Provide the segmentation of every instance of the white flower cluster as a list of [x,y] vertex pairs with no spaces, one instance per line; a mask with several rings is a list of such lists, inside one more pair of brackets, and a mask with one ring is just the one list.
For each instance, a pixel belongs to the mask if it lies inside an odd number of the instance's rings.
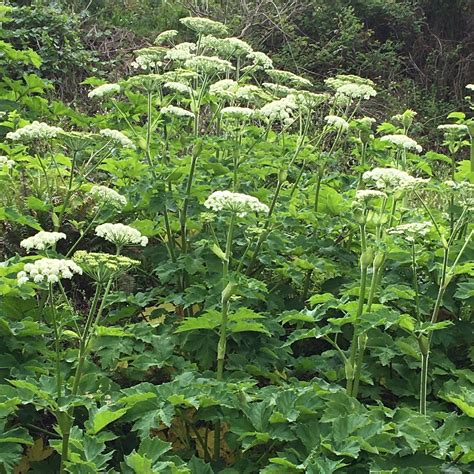
[[472,208],[474,205],[474,185],[466,181],[456,182],[450,180],[443,182],[450,190],[456,194],[457,199],[460,204],[466,207]]
[[341,131],[346,130],[349,128],[349,124],[346,120],[341,117],[334,115],[329,115],[325,117],[325,122],[326,120],[327,124],[332,126],[337,129]]
[[53,232],[41,231],[34,235],[25,239],[20,242],[20,246],[24,248],[29,252],[31,249],[42,250],[52,247],[61,239],[66,239],[66,234],[59,232]]
[[262,91],[261,90],[258,86],[252,85],[251,84],[247,85],[239,86],[236,93],[236,98],[239,99],[249,101],[254,101],[258,98]]
[[256,198],[246,194],[230,192],[231,191],[216,191],[211,194],[204,203],[204,206],[214,211],[218,212],[224,210],[228,210],[236,213],[237,216],[244,217],[250,212],[259,212],[268,213],[269,209],[268,206],[262,203]]
[[377,93],[373,86],[374,86],[373,81],[353,75],[338,75],[333,78],[329,78],[325,80],[326,85],[336,91],[336,96],[349,99],[349,100],[356,99],[370,99],[370,97],[374,97]]
[[253,64],[250,68],[257,68],[265,70],[272,69],[273,67],[273,62],[265,53],[261,52],[252,52],[248,54],[247,58],[251,60],[252,60]]
[[195,43],[187,42],[183,42],[168,50],[164,58],[173,61],[185,61],[193,57],[195,51],[197,47]]
[[125,135],[121,132],[117,130],[109,129],[102,129],[99,133],[103,136],[112,141],[118,143],[125,148],[135,149],[136,148],[132,141]]
[[191,90],[190,86],[181,82],[171,81],[164,83],[164,87],[168,89],[178,93],[190,95],[191,91]]
[[0,156],[0,168],[5,166],[9,169],[10,169],[15,165],[15,161],[10,159],[6,156]]
[[385,135],[380,138],[381,141],[388,142],[398,147],[402,148],[406,150],[412,150],[421,153],[422,147],[414,140],[407,136],[403,134],[395,134],[391,135]]
[[73,260],[61,259],[43,258],[31,263],[25,264],[24,269],[17,274],[17,280],[19,285],[23,285],[31,279],[36,283],[46,282],[51,284],[59,282],[60,279],[71,279],[74,274],[82,274],[82,269]]
[[201,55],[199,56],[195,56],[190,58],[185,61],[185,67],[201,74],[212,75],[216,74],[225,73],[233,69],[233,67],[229,61],[221,59],[216,56],[207,56]]
[[298,109],[298,105],[297,105],[293,96],[290,95],[282,99],[276,100],[264,105],[260,110],[260,112],[263,116],[267,117],[269,121],[273,121],[278,120],[282,122],[287,125],[291,124],[293,121],[292,116],[293,112]]
[[159,34],[156,38],[154,42],[155,45],[161,45],[168,42],[173,39],[178,35],[178,31],[176,30],[166,30]]
[[45,140],[50,139],[56,137],[59,133],[63,132],[62,128],[48,125],[48,124],[41,122],[35,121],[19,129],[14,132],[7,133],[6,138],[14,141],[18,141],[29,142],[35,140]]
[[131,64],[132,68],[145,70],[154,69],[158,67],[162,66],[165,55],[168,50],[163,47],[156,46],[156,47],[145,48],[135,51],[136,56],[135,60]]
[[97,226],[95,230],[97,235],[113,243],[117,246],[120,247],[128,245],[137,245],[146,246],[148,243],[148,238],[142,235],[138,230],[126,225],[120,223],[116,224],[108,223]]
[[191,112],[183,108],[177,106],[169,105],[168,106],[161,108],[160,112],[163,114],[173,115],[174,116],[182,118],[194,118],[194,114]]
[[369,85],[365,84],[351,84],[347,83],[337,88],[336,93],[347,97],[353,99],[363,98],[363,99],[367,100],[377,95],[377,93],[373,87]]
[[438,130],[441,130],[447,134],[463,134],[468,133],[469,130],[467,126],[463,124],[442,124],[437,127]]
[[227,27],[223,23],[206,18],[194,17],[186,17],[180,19],[180,22],[190,29],[200,34],[209,34],[221,36],[227,34]]
[[201,38],[200,45],[203,49],[212,51],[225,58],[248,56],[252,51],[252,47],[245,42],[237,38],[217,38],[211,35],[208,35]]
[[274,80],[293,87],[311,87],[312,85],[311,81],[295,74],[289,71],[275,69],[271,69],[267,71],[267,72],[270,77]]
[[108,83],[99,86],[93,89],[88,93],[88,97],[91,98],[100,98],[118,93],[122,90],[119,84],[113,83]]
[[216,82],[210,85],[209,90],[210,94],[223,99],[231,100],[235,98],[238,90],[239,86],[237,82],[231,79],[224,79]]
[[294,99],[295,103],[301,108],[305,108],[311,110],[320,105],[328,100],[329,95],[325,93],[315,93],[308,91],[303,90],[297,91],[291,94]]
[[402,190],[412,189],[418,185],[420,185],[429,181],[429,179],[416,178],[401,170],[393,168],[376,168],[370,171],[366,171],[363,175],[363,180],[370,183],[373,183],[376,188],[388,192]]
[[262,85],[263,87],[276,97],[283,98],[293,94],[298,91],[296,89],[290,88],[281,84],[270,83],[265,81]]
[[409,242],[414,242],[417,238],[421,238],[426,236],[430,231],[432,227],[432,223],[428,221],[423,222],[417,222],[402,224],[387,230],[387,233],[395,235],[399,235],[403,238]]
[[221,115],[224,117],[236,119],[248,119],[254,117],[256,112],[252,109],[247,107],[243,107],[229,106],[231,107],[226,107],[221,110]]
[[374,199],[385,198],[387,198],[387,194],[381,191],[375,190],[357,190],[354,199],[354,201],[361,202],[368,202]]
[[103,204],[112,206],[120,209],[127,205],[127,199],[116,191],[108,187],[100,185],[95,185],[89,190],[89,195],[96,201]]
[[474,91],[474,84],[467,84],[465,87],[466,89]]

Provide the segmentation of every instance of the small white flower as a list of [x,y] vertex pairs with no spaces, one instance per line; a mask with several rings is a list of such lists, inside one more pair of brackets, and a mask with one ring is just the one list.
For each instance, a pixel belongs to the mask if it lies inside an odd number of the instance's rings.
[[119,144],[125,148],[135,149],[136,148],[132,141],[125,135],[121,132],[117,130],[107,129],[102,129],[99,133],[103,136],[112,141]]
[[336,97],[339,97],[338,101],[346,98],[349,102],[353,99],[370,99],[370,97],[374,97],[377,93],[373,86],[374,86],[373,81],[354,75],[338,75],[333,78],[329,78],[325,80],[325,84],[336,91]]
[[0,168],[5,167],[8,169],[12,169],[16,162],[10,159],[6,156],[0,156]]
[[330,125],[339,130],[346,130],[349,128],[349,124],[346,120],[341,117],[333,115],[329,115],[325,117],[325,121]]
[[282,98],[286,97],[298,91],[295,90],[297,89],[290,88],[281,84],[269,83],[270,82],[265,82],[261,85],[267,90],[271,92],[270,93],[277,97]]
[[112,95],[120,92],[121,88],[119,84],[113,83],[109,84],[104,84],[97,87],[92,90],[88,93],[88,97],[91,98],[103,98],[101,97]]
[[468,84],[464,87],[466,87],[466,89],[474,91],[474,84]]
[[474,207],[474,185],[466,181],[455,182],[451,180],[443,182],[448,187],[450,191],[454,193],[458,202],[462,205],[470,208]]
[[109,204],[115,207],[120,209],[127,205],[127,199],[123,196],[114,190],[105,186],[99,185],[95,185],[90,189],[89,194],[94,200],[105,205]]
[[249,84],[250,85],[247,85],[239,86],[236,92],[236,98],[239,99],[247,101],[253,101],[257,99],[262,92],[260,88],[257,86]]
[[17,280],[19,285],[26,283],[31,278],[36,283],[40,283],[46,280],[47,283],[53,284],[64,278],[69,279],[75,274],[82,274],[82,269],[73,260],[61,259],[43,258],[31,263],[26,263],[23,270],[17,274]]
[[417,151],[419,154],[422,150],[422,147],[414,140],[407,136],[402,134],[395,134],[391,135],[385,135],[380,138],[381,141],[388,142],[400,148],[407,150]]
[[262,203],[256,198],[247,194],[235,193],[228,191],[216,191],[211,194],[204,203],[204,206],[216,212],[224,210],[228,210],[236,213],[237,216],[244,217],[250,212],[257,212],[269,213],[269,207]]
[[165,114],[172,115],[181,118],[194,118],[194,114],[191,112],[183,108],[171,105],[168,105],[168,106],[161,108],[160,113]]
[[33,249],[38,250],[44,250],[48,248],[53,247],[58,241],[62,239],[66,239],[66,234],[59,232],[51,232],[41,231],[34,235],[21,241],[20,246],[26,249],[28,252]]
[[96,234],[113,243],[119,247],[127,245],[137,245],[146,246],[148,242],[148,238],[142,235],[138,230],[126,225],[119,223],[118,224],[106,223],[107,224],[102,224],[96,227]]
[[29,142],[35,140],[45,140],[55,138],[59,133],[63,132],[62,128],[48,125],[48,124],[41,122],[35,121],[28,125],[27,125],[19,129],[14,132],[7,133],[6,138],[15,141]]

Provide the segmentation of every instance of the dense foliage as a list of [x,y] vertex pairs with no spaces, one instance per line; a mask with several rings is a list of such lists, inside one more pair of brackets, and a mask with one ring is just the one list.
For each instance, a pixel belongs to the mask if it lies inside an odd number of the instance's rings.
[[[198,473],[467,472],[474,461],[473,428],[473,283],[474,121],[466,112],[453,112],[433,134],[438,137],[438,152],[426,150],[424,136],[412,138],[418,116],[411,108],[379,121],[365,114],[377,100],[377,83],[353,74],[338,74],[317,82],[276,67],[270,57],[229,34],[224,23],[189,16],[179,20],[188,40],[180,43],[178,30],[163,31],[150,46],[136,50],[128,74],[112,83],[95,77],[82,82],[88,88],[87,113],[50,98],[51,84],[32,72],[42,61],[34,51],[10,43],[6,32],[0,44],[0,67],[24,73],[0,82],[1,117],[0,196],[1,239],[0,290],[0,472],[142,473]],[[466,85],[466,109],[472,111],[474,84]],[[11,20],[9,8],[1,7],[2,23]]]

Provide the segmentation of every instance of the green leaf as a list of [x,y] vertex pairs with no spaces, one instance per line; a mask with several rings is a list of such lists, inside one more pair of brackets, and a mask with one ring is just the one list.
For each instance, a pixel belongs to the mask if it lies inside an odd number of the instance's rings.
[[89,435],[90,434],[94,435],[100,432],[104,428],[111,423],[117,420],[123,416],[128,410],[128,408],[124,408],[113,411],[107,406],[103,406],[92,416],[92,420],[90,420],[89,425],[90,426],[87,431]]
[[29,445],[33,445],[33,439],[25,428],[19,427],[21,428],[15,428],[0,434],[0,443],[17,443]]
[[201,329],[212,330],[218,327],[220,323],[221,319],[221,313],[215,310],[210,310],[198,317],[193,317],[187,318],[183,321],[175,332],[176,333],[181,333]]

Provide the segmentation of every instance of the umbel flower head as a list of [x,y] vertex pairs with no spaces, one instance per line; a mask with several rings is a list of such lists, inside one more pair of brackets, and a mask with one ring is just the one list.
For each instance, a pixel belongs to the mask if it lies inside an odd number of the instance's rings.
[[209,34],[217,36],[222,36],[227,34],[227,27],[223,23],[206,18],[194,17],[186,17],[180,19],[180,22],[188,28],[194,31],[199,34]]
[[463,124],[442,124],[437,127],[437,129],[442,131],[447,135],[462,135],[466,134],[470,131],[469,130],[467,126]]
[[207,56],[201,55],[192,57],[186,60],[184,64],[186,68],[201,74],[210,75],[225,73],[233,69],[232,65],[228,60],[221,59],[216,56]]
[[256,198],[246,194],[230,192],[231,191],[216,191],[211,194],[204,203],[204,206],[216,212],[224,210],[235,212],[238,217],[245,217],[248,213],[253,212],[260,213],[258,212],[268,213],[269,209],[268,206],[262,203]]
[[422,147],[414,140],[407,136],[403,134],[394,134],[392,135],[386,135],[381,137],[380,140],[386,142],[390,143],[398,147],[407,150],[417,151],[415,152],[421,153]]
[[127,205],[127,199],[123,196],[114,190],[105,186],[99,185],[95,185],[90,189],[89,194],[95,201],[101,204],[113,206],[114,207],[120,209]]
[[244,120],[252,118],[255,114],[255,110],[247,107],[242,107],[230,106],[222,109],[221,111],[221,115],[226,118],[238,120]]
[[194,118],[194,114],[191,112],[183,108],[177,106],[169,105],[160,109],[160,111],[162,114],[175,116],[181,118]]
[[338,130],[343,131],[343,130],[347,130],[349,128],[349,124],[344,118],[334,115],[329,115],[325,117],[325,122],[326,120],[327,124],[332,126]]
[[387,230],[387,233],[401,236],[405,240],[409,242],[414,242],[426,236],[430,231],[432,227],[432,223],[428,221],[423,222],[417,222],[402,224]]
[[59,232],[53,232],[41,231],[34,235],[25,239],[20,242],[20,246],[26,249],[28,252],[33,249],[38,250],[44,250],[53,247],[58,241],[62,239],[66,239],[66,234]]
[[404,191],[402,190],[412,189],[418,185],[420,185],[429,181],[421,178],[416,178],[401,170],[394,168],[376,168],[370,171],[366,171],[363,175],[363,180],[368,183],[373,184],[378,189],[387,192]]
[[272,79],[276,81],[292,87],[311,87],[312,85],[311,81],[295,74],[289,71],[275,69],[271,69],[266,72]]
[[48,125],[48,124],[41,122],[35,121],[19,129],[14,132],[7,133],[6,138],[14,141],[29,142],[36,140],[46,140],[54,138],[60,133],[63,132],[62,128]]
[[162,32],[155,38],[154,44],[159,46],[170,41],[175,38],[178,34],[178,30],[167,30]]
[[99,283],[104,283],[112,278],[116,278],[127,271],[134,266],[138,266],[140,262],[125,256],[96,252],[76,251],[73,257],[73,261],[77,263],[83,270],[86,274]]
[[127,148],[134,149],[136,148],[132,141],[126,136],[121,132],[117,130],[107,129],[102,129],[99,133],[111,141],[121,145],[122,147]]
[[119,84],[113,83],[107,83],[99,86],[93,89],[88,93],[88,97],[91,98],[101,98],[103,97],[112,95],[120,92],[121,88]]
[[362,202],[366,203],[375,199],[386,198],[387,198],[387,194],[381,191],[375,190],[357,190],[354,199],[354,201],[358,202]]
[[102,237],[116,245],[117,247],[121,247],[131,245],[137,245],[146,246],[148,242],[148,238],[142,235],[138,230],[126,225],[119,223],[115,224],[109,223],[105,223],[96,227],[96,234],[100,237]]
[[51,284],[59,282],[62,279],[71,279],[74,274],[82,274],[82,270],[81,267],[71,260],[63,259],[43,258],[31,263],[26,263],[23,270],[17,274],[18,285],[22,285],[31,279],[36,283],[41,283],[43,282]]

